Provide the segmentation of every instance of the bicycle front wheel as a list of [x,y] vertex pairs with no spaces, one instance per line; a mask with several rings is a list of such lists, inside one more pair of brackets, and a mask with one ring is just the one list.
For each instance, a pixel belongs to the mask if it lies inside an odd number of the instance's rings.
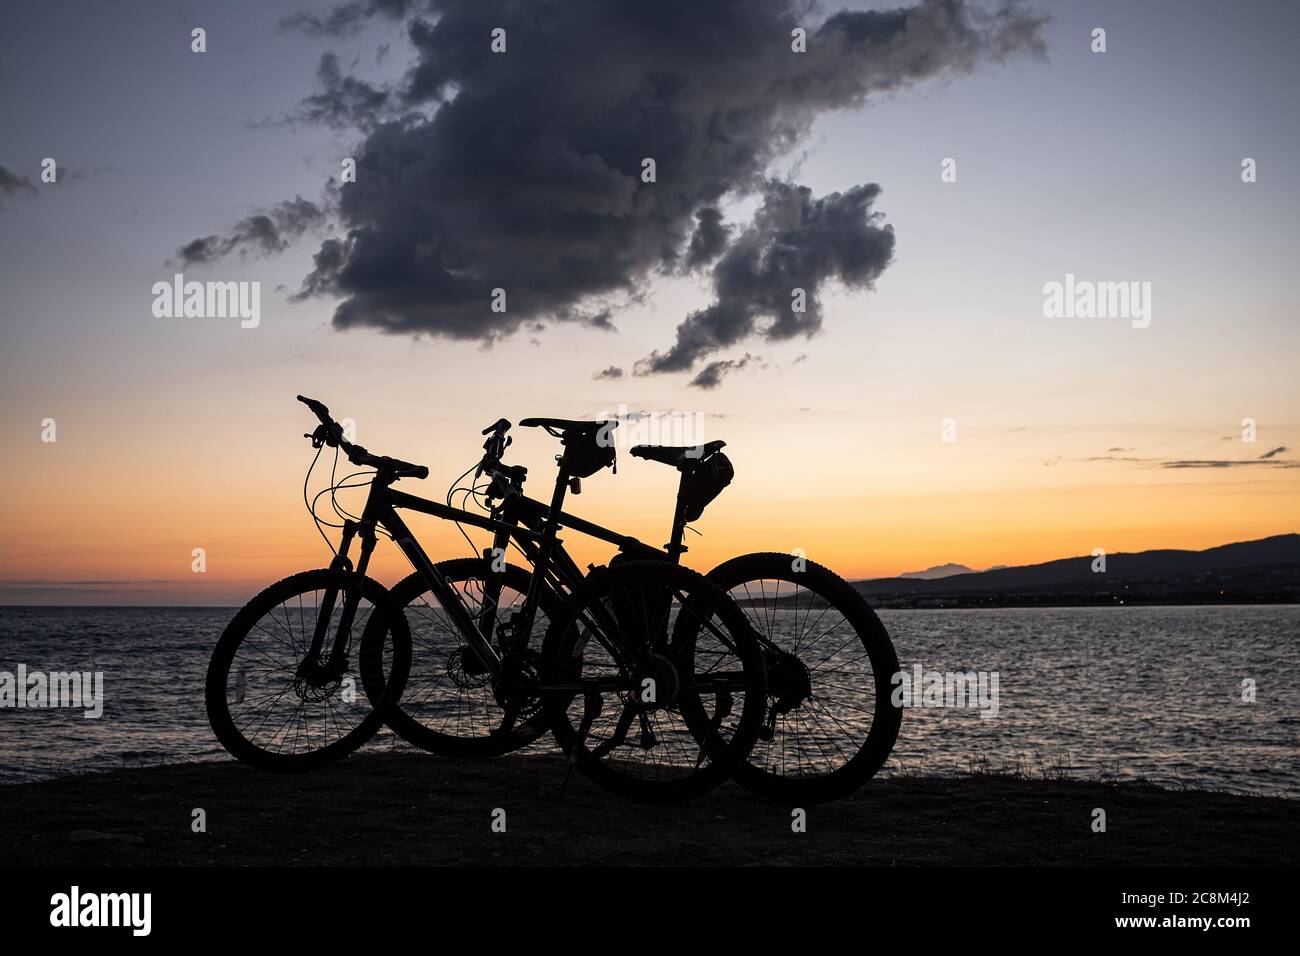
[[[381,726],[385,712],[400,697],[410,664],[410,639],[404,616],[395,611],[386,589],[374,580],[346,572],[322,569],[298,573],[267,588],[238,612],[221,637],[210,660],[205,687],[205,701],[210,724],[219,741],[237,760],[271,771],[309,771],[331,763],[358,748]],[[342,639],[341,654],[332,653],[342,627],[349,589],[356,589],[353,619]],[[376,674],[383,674],[383,693],[372,700],[366,685],[374,686]],[[316,627],[324,629],[321,654],[310,652]]]
[[743,762],[757,738],[766,699],[763,660],[754,634],[736,605],[698,573],[663,561],[633,561],[593,573],[575,596],[573,612],[553,622],[543,642],[541,688],[547,722],[571,764],[602,786],[639,801],[667,803],[700,795],[728,778]]

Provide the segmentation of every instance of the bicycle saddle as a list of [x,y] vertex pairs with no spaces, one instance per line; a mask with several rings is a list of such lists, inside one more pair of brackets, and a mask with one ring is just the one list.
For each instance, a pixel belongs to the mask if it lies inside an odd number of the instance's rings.
[[634,446],[629,450],[633,456],[663,463],[681,469],[690,469],[725,446],[725,442],[718,440],[695,446],[675,446],[641,445]]
[[541,427],[566,432],[574,432],[579,433],[596,431],[605,426],[612,428],[617,426],[617,421],[587,421],[567,420],[555,418],[525,418],[518,423],[524,427]]

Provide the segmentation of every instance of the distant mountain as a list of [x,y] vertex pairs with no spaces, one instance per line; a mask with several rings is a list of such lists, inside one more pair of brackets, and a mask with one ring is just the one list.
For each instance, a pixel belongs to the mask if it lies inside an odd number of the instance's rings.
[[875,604],[886,606],[990,606],[1076,604],[1300,602],[1300,534],[1293,533],[1220,546],[1201,551],[1159,550],[1105,555],[1105,571],[1093,571],[1097,559],[1090,555],[1056,560],[1038,564],[932,577],[904,576],[855,582],[856,587]]
[[948,563],[929,568],[923,571],[901,573],[898,577],[904,579],[935,580],[961,574],[975,573],[973,569],[961,564]]

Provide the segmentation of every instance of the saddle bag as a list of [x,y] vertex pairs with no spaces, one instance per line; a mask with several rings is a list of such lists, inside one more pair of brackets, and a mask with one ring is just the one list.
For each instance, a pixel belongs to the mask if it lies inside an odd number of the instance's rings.
[[566,472],[572,477],[587,478],[606,467],[615,465],[616,455],[615,443],[612,433],[612,426],[606,424],[597,429],[566,432],[562,439],[565,450],[563,456],[563,464]]
[[681,490],[681,500],[686,522],[694,522],[701,517],[705,509],[734,478],[734,468],[726,455],[719,451],[706,458],[692,471],[683,478]]

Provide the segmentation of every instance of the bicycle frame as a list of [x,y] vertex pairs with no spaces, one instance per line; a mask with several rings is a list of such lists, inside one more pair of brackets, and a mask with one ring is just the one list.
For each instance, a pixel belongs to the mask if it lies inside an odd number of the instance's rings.
[[[392,489],[391,484],[397,479],[390,468],[381,466],[376,473],[360,520],[345,520],[341,544],[330,569],[354,573],[356,595],[346,594],[342,622],[332,650],[332,660],[341,660],[359,594],[359,583],[366,571],[377,540],[376,528],[382,527],[394,540],[495,679],[502,674],[502,659],[491,643],[495,615],[484,615],[486,631],[476,623],[460,594],[449,584],[397,512],[403,509],[492,531],[502,552],[512,541],[526,553],[536,570],[522,608],[520,625],[524,633],[530,633],[543,586],[550,586],[576,617],[583,613],[570,598],[585,576],[564,548],[556,533],[563,524],[619,545],[623,549],[662,556],[661,552],[640,542],[563,513],[562,506],[570,477],[560,468],[551,507],[529,499],[528,518],[501,520]],[[319,655],[338,592],[329,590],[324,597],[308,661]],[[589,618],[585,620],[594,636],[621,662],[624,654],[604,638],[611,621],[593,624]],[[361,555],[354,569],[348,555],[353,539],[360,538]],[[582,689],[588,684],[542,685],[543,690]],[[488,597],[494,605],[500,594],[499,582]],[[562,515],[560,523],[547,520],[548,513]],[[621,688],[625,681],[613,680],[611,686]]]
[[[492,551],[501,555],[513,540],[534,568],[545,570],[532,576],[530,587],[530,600],[540,586],[548,586],[563,599],[565,593],[558,583],[571,592],[584,575],[556,538],[549,561],[542,561],[536,540],[541,529],[547,526],[550,516],[559,513],[557,528],[567,528],[617,546],[620,552],[634,558],[680,563],[681,555],[688,550],[683,541],[687,524],[683,499],[687,476],[684,472],[679,480],[669,542],[660,549],[633,538],[556,508],[562,503],[562,495],[549,507],[542,502],[524,495],[517,483],[510,482],[512,492],[493,512],[493,520],[475,514],[477,526],[496,528]],[[485,585],[485,601],[496,606],[502,585],[488,581]],[[780,650],[767,635],[755,628],[754,637],[766,651]],[[529,629],[532,621],[531,614],[527,619]]]

